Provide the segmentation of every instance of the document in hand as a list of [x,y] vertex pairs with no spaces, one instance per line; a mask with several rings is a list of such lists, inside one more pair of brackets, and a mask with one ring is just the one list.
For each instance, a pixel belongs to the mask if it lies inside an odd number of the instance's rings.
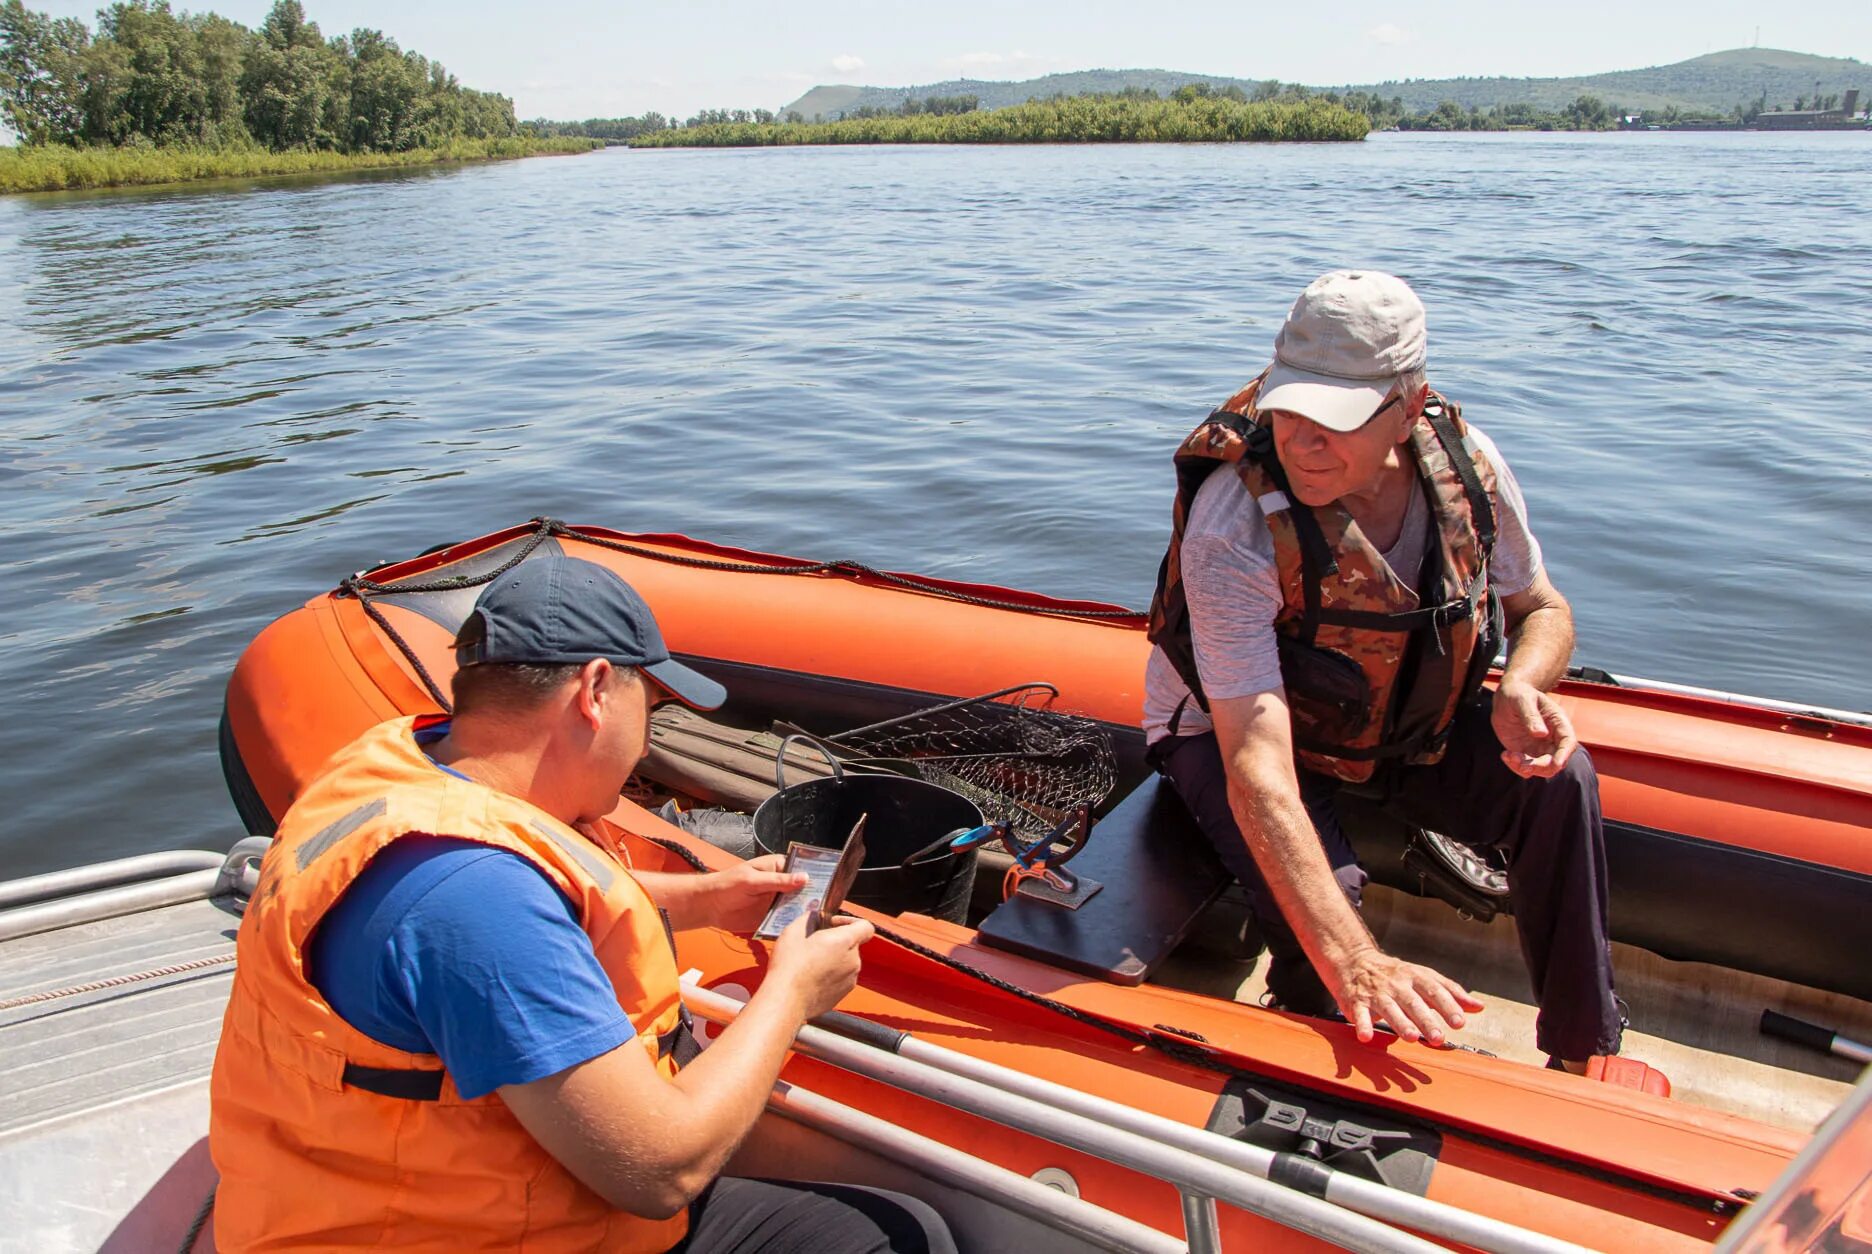
[[809,880],[802,888],[780,895],[754,935],[762,939],[775,939],[797,918],[817,908],[819,919],[828,918],[839,910],[862,864],[864,855],[863,831],[869,814],[861,816],[840,851],[793,841],[789,846],[783,871],[805,873]]

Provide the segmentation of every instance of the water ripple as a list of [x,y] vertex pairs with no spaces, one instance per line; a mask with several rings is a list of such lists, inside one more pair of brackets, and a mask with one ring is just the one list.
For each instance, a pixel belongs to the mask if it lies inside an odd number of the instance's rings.
[[1872,572],[1872,468],[1864,428],[1872,329],[1872,224],[1858,202],[1869,164],[1866,136],[1531,136],[1384,136],[1358,146],[807,150],[731,153],[630,153],[254,187],[7,198],[0,213],[0,574],[11,590],[0,612],[0,756],[10,821],[0,838],[0,876],[159,846],[225,844],[236,832],[215,765],[213,727],[231,663],[263,623],[355,568],[542,513],[1138,604],[1146,598],[1168,525],[1169,451],[1188,426],[1263,365],[1286,306],[1310,278],[1337,264],[1377,265],[1406,274],[1429,302],[1434,375],[1505,448],[1524,484],[1557,581],[1576,604],[1584,659],[1610,668],[1838,705],[1872,706],[1872,654],[1862,627]]

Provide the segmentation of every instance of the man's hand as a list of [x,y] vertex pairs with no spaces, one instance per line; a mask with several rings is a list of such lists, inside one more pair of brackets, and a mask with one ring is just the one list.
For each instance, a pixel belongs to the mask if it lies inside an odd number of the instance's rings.
[[803,1018],[809,1020],[834,1008],[857,984],[861,967],[859,948],[876,934],[869,922],[842,916],[822,921],[816,910],[794,921],[776,940],[766,980],[791,989]]
[[1444,1024],[1460,1030],[1465,1024],[1464,1011],[1478,1012],[1484,1005],[1454,981],[1427,967],[1402,961],[1373,946],[1359,952],[1330,975],[1337,1004],[1355,1028],[1361,1044],[1373,1040],[1375,1022],[1382,1019],[1405,1041],[1424,1040],[1434,1047],[1445,1042]]
[[751,933],[762,921],[776,894],[800,889],[809,881],[803,872],[783,872],[785,855],[768,854],[743,862],[732,868],[704,876],[699,888],[697,907],[710,924],[737,933]]
[[1502,760],[1516,774],[1525,778],[1552,777],[1564,767],[1579,745],[1569,718],[1551,695],[1526,683],[1505,678],[1496,692],[1491,713],[1493,727],[1504,748]]
[[[726,1026],[711,1046],[670,1080],[658,1073],[641,1041],[631,1040],[606,1053],[551,1076],[497,1090],[511,1111],[548,1153],[615,1208],[658,1218],[677,1215],[720,1171],[760,1116],[802,1021],[833,1008],[855,985],[860,967],[858,948],[874,931],[869,923],[843,919],[808,936],[806,919],[800,919],[776,942],[767,976],[734,1022]],[[679,874],[668,879],[693,883],[708,877]],[[750,865],[741,874],[775,874]]]

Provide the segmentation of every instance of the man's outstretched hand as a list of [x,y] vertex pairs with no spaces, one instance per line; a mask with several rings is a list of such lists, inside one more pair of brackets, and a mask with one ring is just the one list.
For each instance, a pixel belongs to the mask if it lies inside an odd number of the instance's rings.
[[1445,1026],[1459,1030],[1466,1022],[1464,1012],[1480,1012],[1484,1005],[1454,981],[1428,967],[1399,960],[1374,946],[1361,951],[1336,971],[1334,994],[1342,1013],[1354,1027],[1361,1044],[1373,1040],[1375,1023],[1382,1020],[1405,1041],[1423,1040],[1435,1047],[1446,1042]]

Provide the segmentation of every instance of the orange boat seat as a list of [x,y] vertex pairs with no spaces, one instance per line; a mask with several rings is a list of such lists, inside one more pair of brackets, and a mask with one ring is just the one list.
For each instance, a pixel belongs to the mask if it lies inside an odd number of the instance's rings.
[[1070,862],[1068,870],[1098,882],[1100,889],[1075,909],[1021,893],[1002,903],[979,926],[979,940],[988,945],[1120,985],[1136,986],[1182,942],[1200,913],[1219,897],[1232,880],[1166,778],[1154,772],[1094,827],[1087,848]]
[[1637,1060],[1620,1056],[1596,1056],[1589,1060],[1585,1074],[1587,1078],[1620,1087],[1664,1097],[1671,1096],[1671,1086],[1667,1076],[1656,1068]]

